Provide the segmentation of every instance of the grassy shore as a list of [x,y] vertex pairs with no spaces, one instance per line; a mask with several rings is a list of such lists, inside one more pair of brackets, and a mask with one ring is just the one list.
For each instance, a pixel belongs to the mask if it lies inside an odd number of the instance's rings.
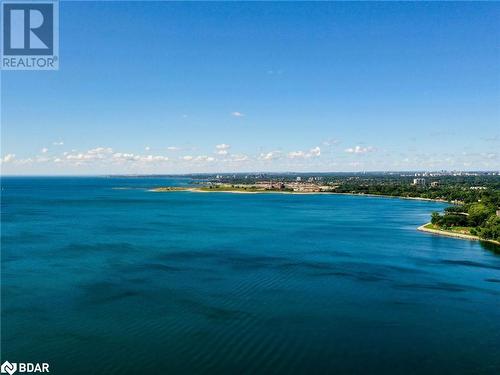
[[428,223],[416,228],[421,231],[437,235],[446,236],[455,238],[471,240],[489,242],[500,246],[500,242],[492,240],[484,239],[470,233],[470,227],[455,227],[447,229],[444,229],[432,224],[433,223]]

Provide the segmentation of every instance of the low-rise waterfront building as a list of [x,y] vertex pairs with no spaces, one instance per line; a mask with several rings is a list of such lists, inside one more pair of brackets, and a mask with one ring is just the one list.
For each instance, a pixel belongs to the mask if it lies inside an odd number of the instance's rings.
[[424,178],[414,178],[412,184],[418,186],[425,186],[426,184],[426,179]]

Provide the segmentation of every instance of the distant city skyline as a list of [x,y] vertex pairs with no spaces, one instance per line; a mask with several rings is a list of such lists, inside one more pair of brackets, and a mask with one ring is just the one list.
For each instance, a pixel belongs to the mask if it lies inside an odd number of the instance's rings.
[[60,69],[56,71],[1,71],[1,174],[50,175],[157,174],[255,172],[350,172],[373,171],[500,170],[500,3],[396,3],[268,3],[60,2]]

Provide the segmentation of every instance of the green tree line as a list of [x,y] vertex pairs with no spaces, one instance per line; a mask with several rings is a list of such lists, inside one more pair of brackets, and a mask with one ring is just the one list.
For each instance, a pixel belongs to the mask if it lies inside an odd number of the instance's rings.
[[488,239],[500,241],[500,218],[496,213],[499,208],[500,202],[500,193],[497,191],[490,191],[486,190],[481,192],[481,194],[476,202],[463,204],[458,206],[453,206],[446,208],[444,214],[433,212],[431,219],[431,223],[444,229],[456,227],[470,227],[470,233],[484,239]]

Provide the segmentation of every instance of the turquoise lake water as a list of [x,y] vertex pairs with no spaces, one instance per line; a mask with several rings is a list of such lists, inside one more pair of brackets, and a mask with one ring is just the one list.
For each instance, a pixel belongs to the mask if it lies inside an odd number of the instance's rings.
[[428,221],[431,212],[445,208],[443,203],[337,195],[240,194],[175,192],[155,193],[146,190],[152,186],[189,184],[189,180],[150,178],[2,178],[2,262],[1,266],[2,310],[2,362],[49,362],[52,374],[238,374],[242,373],[311,374],[500,374],[500,255],[490,247],[476,242],[434,236],[416,231],[416,227]]

